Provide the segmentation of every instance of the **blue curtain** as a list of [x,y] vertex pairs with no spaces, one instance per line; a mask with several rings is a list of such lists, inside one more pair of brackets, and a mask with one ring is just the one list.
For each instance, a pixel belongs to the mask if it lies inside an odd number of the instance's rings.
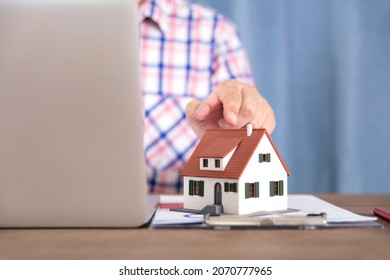
[[275,109],[277,124],[273,137],[292,174],[289,180],[289,193],[390,193],[390,0],[384,0],[222,0],[202,0],[201,2],[213,7],[230,18],[237,26],[245,48],[249,56],[257,87]]

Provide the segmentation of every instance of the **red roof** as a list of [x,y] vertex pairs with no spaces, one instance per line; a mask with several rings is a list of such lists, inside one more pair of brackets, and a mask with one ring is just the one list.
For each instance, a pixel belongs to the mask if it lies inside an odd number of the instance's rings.
[[204,150],[200,151],[199,156],[200,157],[218,158],[222,158],[229,154],[233,149],[237,147],[242,140],[242,138],[218,138],[214,139],[211,139],[207,146]]
[[[236,179],[240,178],[263,136],[267,135],[288,176],[292,175],[289,170],[277,149],[271,137],[265,129],[253,129],[252,135],[248,137],[246,128],[241,129],[215,129],[207,130],[187,163],[181,172],[181,176],[201,177],[212,178],[219,178]],[[224,171],[204,170],[200,170],[199,158],[204,157],[209,157],[216,158],[223,157],[235,148],[236,146],[237,148]]]

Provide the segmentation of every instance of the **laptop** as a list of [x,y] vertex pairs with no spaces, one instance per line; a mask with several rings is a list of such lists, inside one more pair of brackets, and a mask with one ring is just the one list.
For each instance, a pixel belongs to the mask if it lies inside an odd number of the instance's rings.
[[0,227],[137,227],[146,223],[151,217],[158,202],[158,197],[148,198],[143,141],[143,104],[140,83],[138,21],[138,11],[134,0],[0,0]]

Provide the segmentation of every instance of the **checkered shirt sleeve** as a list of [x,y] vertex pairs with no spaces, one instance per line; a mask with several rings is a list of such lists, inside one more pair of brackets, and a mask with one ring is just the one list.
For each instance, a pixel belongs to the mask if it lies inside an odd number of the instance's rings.
[[145,153],[147,165],[147,173],[150,191],[160,193],[169,193],[181,191],[180,172],[198,142],[198,138],[191,129],[185,117],[185,108],[189,101],[193,99],[204,100],[216,85],[228,79],[236,79],[254,85],[248,61],[235,27],[229,20],[212,9],[199,4],[180,0],[145,0],[140,7],[141,60],[142,86],[145,108]]

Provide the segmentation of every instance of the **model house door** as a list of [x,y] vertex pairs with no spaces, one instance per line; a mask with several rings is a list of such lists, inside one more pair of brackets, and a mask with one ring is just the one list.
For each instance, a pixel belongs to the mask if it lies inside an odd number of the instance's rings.
[[217,205],[222,205],[222,185],[218,182],[217,182],[214,187],[214,204]]

